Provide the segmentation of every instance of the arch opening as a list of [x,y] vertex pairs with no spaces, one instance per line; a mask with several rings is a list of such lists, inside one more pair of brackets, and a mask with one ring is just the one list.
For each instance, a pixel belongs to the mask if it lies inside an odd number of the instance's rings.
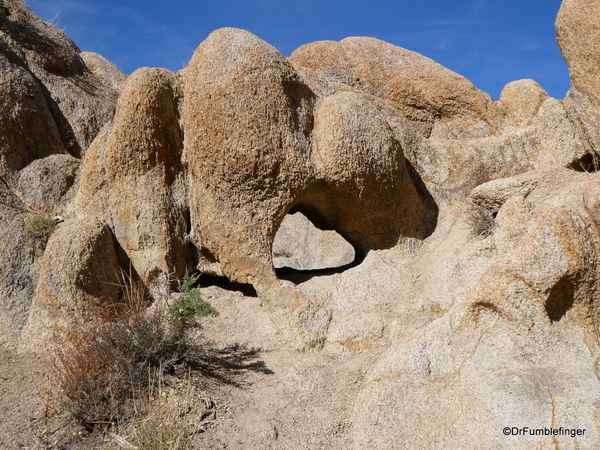
[[272,249],[273,263],[278,277],[292,281],[302,281],[293,276],[298,274],[311,275],[316,275],[332,273],[338,273],[360,264],[363,258],[353,245],[329,226],[319,214],[302,211],[295,207],[286,215],[279,228],[274,240]]

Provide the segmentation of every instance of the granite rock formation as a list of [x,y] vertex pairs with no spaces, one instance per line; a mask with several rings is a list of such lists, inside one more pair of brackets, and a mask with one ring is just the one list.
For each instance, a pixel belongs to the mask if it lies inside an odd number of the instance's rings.
[[29,245],[25,230],[29,222],[37,217],[51,217],[62,212],[69,190],[73,185],[83,155],[102,127],[112,119],[118,93],[94,75],[81,57],[78,47],[61,31],[38,18],[20,1],[0,2],[0,131],[0,171],[2,198],[0,209],[2,228],[0,243],[0,311],[8,329],[20,329],[25,322],[37,284],[42,255]]
[[[571,88],[565,100],[553,99],[533,79],[509,82],[497,102],[461,76],[416,53],[367,37],[311,43],[297,49],[288,59],[250,32],[231,28],[218,29],[200,44],[185,71],[144,68],[127,77],[102,56],[83,53],[61,32],[33,15],[21,2],[4,2],[0,10],[0,212],[4,226],[0,231],[0,322],[2,331],[17,334],[29,348],[57,341],[94,311],[91,305],[111,296],[121,269],[151,283],[197,271],[252,285],[259,297],[217,295],[210,300],[222,314],[207,321],[205,331],[215,345],[239,345],[276,352],[293,352],[294,368],[280,383],[317,400],[328,392],[326,386],[344,382],[331,402],[322,402],[313,443],[323,448],[598,448],[600,441],[599,323],[600,179],[597,173],[600,147],[599,0],[564,0],[556,24],[559,45],[571,71]],[[300,214],[321,230],[338,233],[354,249],[355,263],[319,276],[278,275],[273,264],[282,240],[302,239],[284,224]],[[28,246],[26,230],[30,217],[61,215],[61,222],[44,249]],[[585,437],[533,435],[503,436],[503,427],[561,427],[586,429]],[[332,369],[337,364],[360,365],[352,382]],[[297,269],[311,268],[319,249],[309,249]],[[269,421],[291,421],[282,404]],[[260,434],[249,434],[255,448],[269,448]],[[244,432],[223,423],[226,436]],[[335,427],[341,413],[347,425]],[[471,232],[486,225],[486,233]]]

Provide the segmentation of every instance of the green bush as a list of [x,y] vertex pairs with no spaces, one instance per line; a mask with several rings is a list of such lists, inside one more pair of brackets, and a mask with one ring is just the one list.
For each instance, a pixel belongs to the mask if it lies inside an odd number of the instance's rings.
[[199,276],[189,275],[186,274],[183,279],[180,288],[181,295],[176,299],[169,309],[168,314],[173,322],[173,326],[177,331],[182,332],[198,324],[197,320],[202,317],[219,315],[218,313],[210,303],[202,300],[200,290],[194,287],[197,281]]
[[39,216],[34,216],[26,220],[25,225],[25,233],[32,243],[40,245],[44,250],[52,233],[55,231],[57,224],[52,218],[45,216]]

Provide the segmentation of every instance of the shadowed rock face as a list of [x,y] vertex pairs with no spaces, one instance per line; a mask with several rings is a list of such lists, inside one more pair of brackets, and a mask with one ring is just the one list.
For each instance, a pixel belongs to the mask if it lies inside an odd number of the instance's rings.
[[81,157],[100,130],[112,117],[117,96],[116,91],[107,86],[88,69],[75,45],[62,31],[38,18],[20,1],[0,2],[0,184],[2,188],[0,211],[2,230],[0,242],[0,307],[8,329],[19,329],[24,323],[23,312],[30,308],[40,269],[42,254],[32,248],[25,232],[29,222],[36,217],[61,214],[75,180]]
[[[355,448],[399,448],[409,442],[420,448],[520,448],[545,448],[547,442],[538,436],[511,440],[499,434],[504,426],[589,428],[591,439],[578,448],[598,448],[600,389],[597,376],[600,231],[600,184],[597,170],[600,103],[597,1],[564,0],[557,22],[558,41],[571,70],[572,86],[566,100],[552,99],[533,79],[508,83],[497,103],[464,78],[415,53],[372,38],[352,38],[307,44],[287,58],[250,32],[231,28],[217,30],[201,43],[185,71],[143,68],[125,79],[114,66],[97,55],[82,55],[66,36],[39,20],[17,1],[0,10],[0,126],[12,132],[0,134],[0,216],[7,226],[0,230],[0,310],[7,329],[22,331],[28,345],[59,339],[90,311],[89,304],[109,295],[122,268],[150,282],[166,275],[176,278],[197,270],[254,286],[262,303],[293,308],[255,308],[248,314],[225,300],[218,306],[230,312],[207,326],[221,344],[243,343],[255,348],[310,347],[330,356],[377,349],[378,362],[361,371],[369,373],[354,387],[348,435]],[[273,264],[273,243],[285,217],[298,211],[322,230],[334,230],[352,245],[359,263],[341,273],[320,277],[308,273],[297,287],[278,279]],[[25,221],[39,212],[65,215],[43,253],[26,246]],[[482,225],[466,204],[480,209],[488,227],[486,237],[474,237],[468,228]],[[573,448],[561,438],[551,443],[559,448]],[[488,427],[473,434],[473,424],[483,423]]]
[[[34,142],[42,142],[52,136],[46,129],[51,125],[58,133],[63,147],[62,152],[67,151],[74,156],[81,157],[104,124],[111,119],[117,94],[115,90],[101,82],[90,70],[80,56],[80,50],[62,31],[38,18],[20,1],[5,2],[0,14],[0,54],[11,68],[25,71],[29,75],[19,77],[23,80],[33,76],[33,81],[42,92],[34,93],[35,100],[46,104],[35,111],[51,115],[52,119],[43,118],[43,114],[31,114],[45,123],[45,127],[27,127],[28,140],[32,146]],[[55,146],[48,150],[48,154],[59,153]],[[23,91],[16,86],[11,91],[18,93]]]

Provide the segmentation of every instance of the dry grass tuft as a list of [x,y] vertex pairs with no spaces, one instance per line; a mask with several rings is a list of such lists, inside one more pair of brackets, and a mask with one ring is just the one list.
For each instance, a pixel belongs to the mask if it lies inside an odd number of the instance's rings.
[[[135,420],[111,434],[110,450],[194,450],[193,440],[194,434],[205,431],[194,419],[181,413],[177,397],[170,397],[165,395],[163,378],[159,374],[158,378],[150,381],[151,391],[157,391],[158,395],[150,395],[148,403],[148,413],[140,419]],[[188,392],[190,386],[188,382]]]
[[474,203],[472,203],[463,208],[463,217],[465,222],[469,225],[472,235],[485,238],[493,234],[496,227],[495,216],[498,212],[498,208],[489,208],[485,206]]
[[157,373],[170,369],[184,361],[189,350],[189,332],[174,327],[167,313],[166,301],[149,307],[150,301],[144,282],[133,282],[125,276],[121,299],[112,303],[105,314],[96,316],[69,337],[66,343],[57,350],[54,374],[56,383],[61,391],[61,407],[78,421],[90,428],[120,423],[145,413],[148,403],[149,379]]
[[57,222],[48,216],[36,215],[26,220],[25,225],[25,234],[29,240],[32,246],[39,246],[43,250],[45,249],[51,235],[56,230]]

